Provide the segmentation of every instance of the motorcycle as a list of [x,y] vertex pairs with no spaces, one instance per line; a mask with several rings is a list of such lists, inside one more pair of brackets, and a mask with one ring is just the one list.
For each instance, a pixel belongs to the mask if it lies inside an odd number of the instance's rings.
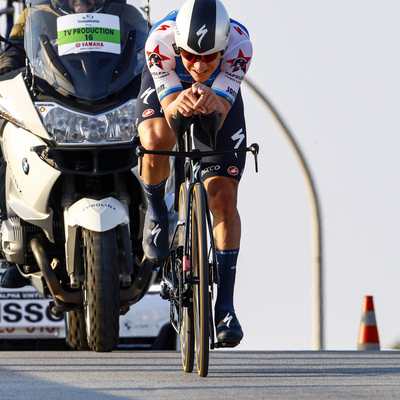
[[91,349],[98,352],[111,351],[119,344],[119,317],[144,296],[157,275],[157,267],[144,259],[141,244],[146,202],[140,181],[135,150],[139,142],[135,122],[135,104],[140,85],[140,74],[144,59],[144,44],[147,34],[146,22],[141,22],[136,9],[124,3],[109,3],[105,13],[59,15],[41,0],[33,0],[28,5],[24,42],[28,67],[0,76],[0,131],[1,149],[5,164],[4,193],[0,197],[1,219],[1,249],[6,260],[17,265],[21,275],[28,279],[42,297],[51,299],[51,312],[57,316],[67,313],[67,343],[74,349]]

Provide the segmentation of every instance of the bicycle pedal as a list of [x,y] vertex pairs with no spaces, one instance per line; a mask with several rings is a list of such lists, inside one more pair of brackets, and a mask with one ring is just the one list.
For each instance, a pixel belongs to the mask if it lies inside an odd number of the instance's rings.
[[161,285],[160,294],[161,298],[165,300],[169,300],[170,298],[169,288],[162,286]]

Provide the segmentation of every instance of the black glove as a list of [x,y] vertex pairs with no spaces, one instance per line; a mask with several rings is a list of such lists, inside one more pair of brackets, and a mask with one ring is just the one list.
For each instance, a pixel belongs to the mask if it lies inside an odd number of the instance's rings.
[[14,68],[10,67],[3,67],[5,68],[0,68],[0,75],[1,75],[5,74],[14,70]]

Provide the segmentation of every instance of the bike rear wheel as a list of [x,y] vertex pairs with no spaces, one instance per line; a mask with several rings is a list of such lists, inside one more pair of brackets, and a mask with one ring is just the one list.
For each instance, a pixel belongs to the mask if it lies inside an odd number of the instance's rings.
[[[181,352],[184,371],[190,374],[193,370],[194,364],[194,333],[193,310],[193,303],[192,301],[188,307],[183,307],[182,318],[182,323],[180,335]],[[180,191],[179,204],[179,220],[186,220],[186,205],[187,193],[182,184]],[[185,230],[183,226],[179,228],[178,237],[178,245],[183,247],[184,239],[184,234]],[[184,288],[185,291],[187,289],[187,285]]]
[[195,332],[195,339],[196,357],[198,374],[203,377],[207,376],[208,372],[209,360],[210,323],[209,314],[210,303],[209,288],[209,271],[207,245],[207,228],[206,219],[205,192],[203,188],[200,184],[196,184],[193,191],[191,239],[191,257],[193,276],[193,312]]

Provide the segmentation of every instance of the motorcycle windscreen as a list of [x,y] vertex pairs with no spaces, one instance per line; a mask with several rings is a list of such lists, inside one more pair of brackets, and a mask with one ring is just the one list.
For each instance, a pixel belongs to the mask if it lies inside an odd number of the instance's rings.
[[68,94],[85,100],[94,101],[105,97],[121,89],[129,83],[136,75],[140,74],[144,63],[144,47],[147,36],[147,25],[140,12],[130,5],[119,3],[110,3],[104,9],[105,13],[69,14],[58,13],[50,4],[38,4],[34,1],[29,5],[25,33],[25,47],[33,74],[47,81],[50,85],[63,94]]

